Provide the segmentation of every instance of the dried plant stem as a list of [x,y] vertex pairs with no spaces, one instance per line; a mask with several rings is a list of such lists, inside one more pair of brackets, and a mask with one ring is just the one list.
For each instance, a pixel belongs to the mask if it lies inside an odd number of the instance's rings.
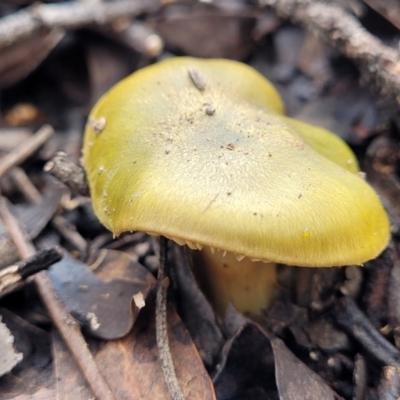
[[53,321],[81,369],[86,379],[93,391],[97,400],[113,400],[115,399],[110,389],[102,376],[94,359],[87,346],[87,344],[82,336],[79,323],[68,313],[59,299],[50,279],[45,271],[41,271],[33,276],[33,280],[37,286],[40,295]]
[[389,98],[400,105],[400,61],[398,52],[394,49],[385,45],[378,39],[361,26],[358,20],[349,14],[337,5],[313,0],[259,0],[260,5],[270,7],[281,17],[302,25],[338,49],[349,58],[358,64],[365,80],[375,84],[381,95]]
[[25,199],[31,203],[37,205],[41,203],[43,199],[41,194],[37,188],[33,184],[26,173],[22,168],[18,167],[14,167],[10,172],[10,176],[16,186],[20,192],[24,195]]
[[11,240],[14,244],[21,259],[31,258],[36,252],[35,248],[30,241],[27,235],[24,235],[19,226],[17,221],[10,211],[7,205],[7,200],[1,196],[0,201],[0,218],[3,222],[5,228],[10,237]]
[[87,242],[80,234],[76,229],[74,225],[70,224],[63,216],[59,215],[52,218],[52,225],[60,234],[60,235],[81,252],[84,252],[87,248]]
[[70,160],[64,152],[58,152],[50,161],[46,163],[44,167],[44,171],[49,173],[55,177],[69,187],[74,193],[78,193],[84,196],[88,196],[89,190],[85,178],[83,169]]
[[158,273],[158,286],[156,298],[156,333],[157,343],[162,370],[171,396],[175,400],[185,400],[183,393],[176,375],[175,369],[172,358],[169,345],[167,323],[167,292],[169,284],[169,280],[165,273],[166,267],[166,257],[167,239],[160,237],[160,263]]
[[4,176],[8,171],[15,166],[20,164],[24,161],[36,151],[53,135],[54,131],[52,127],[48,125],[44,125],[33,135],[28,139],[15,148],[15,149],[0,159],[0,177]]
[[347,296],[343,296],[343,298],[338,302],[334,311],[337,323],[341,326],[363,346],[373,357],[384,365],[400,366],[400,352],[396,347],[383,337],[381,333],[373,326],[371,322],[357,306],[353,300]]
[[63,255],[63,253],[61,249],[57,247],[47,248],[49,249],[40,250],[31,257],[15,264],[0,268],[0,298],[23,286],[26,278],[38,272],[47,268],[61,259]]

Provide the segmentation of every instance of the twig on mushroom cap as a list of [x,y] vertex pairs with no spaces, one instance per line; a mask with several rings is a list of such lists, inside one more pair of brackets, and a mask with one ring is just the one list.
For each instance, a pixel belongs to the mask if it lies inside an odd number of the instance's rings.
[[313,0],[259,0],[259,5],[271,7],[280,17],[291,20],[304,26],[338,49],[359,65],[366,80],[371,81],[377,85],[381,95],[387,97],[396,104],[400,104],[400,78],[399,74],[400,66],[398,54],[396,50],[385,45],[379,40],[364,29],[357,20],[337,5]]

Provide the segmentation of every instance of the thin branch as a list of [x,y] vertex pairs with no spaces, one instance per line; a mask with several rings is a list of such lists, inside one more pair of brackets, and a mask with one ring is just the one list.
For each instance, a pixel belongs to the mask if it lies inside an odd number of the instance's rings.
[[15,166],[20,164],[24,161],[42,146],[54,133],[54,131],[52,127],[48,125],[44,125],[33,135],[18,146],[12,151],[0,159],[0,177],[4,176],[8,171]]
[[53,158],[53,159],[46,163],[44,167],[44,171],[49,173],[55,177],[69,187],[74,193],[78,193],[84,196],[88,196],[89,190],[85,178],[84,172],[82,168],[77,165],[67,158],[67,155],[63,152],[58,152]]
[[88,245],[86,241],[80,234],[77,230],[74,225],[70,224],[65,218],[60,215],[58,215],[52,218],[52,225],[60,234],[66,240],[82,253],[86,250]]
[[10,293],[23,285],[26,278],[42,270],[47,268],[61,259],[63,255],[62,249],[55,247],[45,249],[37,252],[31,257],[15,264],[0,268],[0,298]]
[[0,62],[0,89],[6,88],[11,86],[26,76],[36,68],[48,55],[65,36],[65,31],[57,29],[47,33],[43,38],[43,35],[36,35],[31,37],[15,46],[6,49],[1,53]]
[[166,267],[166,257],[167,239],[160,237],[160,262],[158,272],[158,286],[156,298],[156,333],[157,343],[162,370],[171,396],[175,400],[185,400],[183,393],[176,375],[175,369],[170,350],[168,337],[167,318],[167,293],[169,284],[169,280],[165,273]]
[[45,271],[41,271],[32,277],[38,289],[40,295],[53,321],[73,355],[98,400],[115,400],[113,394],[102,376],[96,363],[82,335],[79,324],[66,310],[55,291],[50,279]]
[[[39,294],[53,321],[77,362],[98,400],[115,400],[113,395],[107,384],[102,376],[94,359],[90,352],[81,332],[79,323],[69,314],[60,300],[46,271],[41,271],[28,278],[36,284]],[[3,221],[5,227],[22,258],[34,257],[36,250],[30,242],[23,234],[20,230],[17,221],[8,209],[4,198],[0,203],[0,217]]]
[[374,84],[382,96],[386,97],[400,105],[400,61],[398,52],[394,49],[385,45],[378,39],[361,26],[360,22],[337,5],[313,0],[259,0],[260,6],[268,6],[279,16],[285,19],[289,19],[315,33],[324,40],[338,49],[359,66],[364,78]]
[[22,168],[18,167],[14,167],[10,172],[10,177],[14,184],[23,195],[29,203],[39,205],[43,200],[41,193],[39,191],[33,184],[26,173]]
[[334,312],[337,322],[352,336],[362,345],[367,352],[384,365],[389,365],[400,366],[400,353],[398,349],[382,336],[382,334],[374,327],[370,321],[357,306],[351,298],[344,296],[341,300],[337,302]]
[[15,13],[0,20],[0,49],[7,47],[25,39],[44,28],[51,30],[55,28],[75,29],[90,25],[101,25],[109,23],[120,18],[134,17],[141,13],[153,11],[160,7],[159,1],[155,0],[119,0],[112,2],[84,2],[52,4],[35,4],[32,6]]
[[24,259],[32,257],[36,252],[34,247],[27,236],[21,230],[16,219],[12,214],[7,205],[7,201],[4,197],[0,197],[0,217],[9,236],[12,241],[16,247],[18,253],[20,258]]

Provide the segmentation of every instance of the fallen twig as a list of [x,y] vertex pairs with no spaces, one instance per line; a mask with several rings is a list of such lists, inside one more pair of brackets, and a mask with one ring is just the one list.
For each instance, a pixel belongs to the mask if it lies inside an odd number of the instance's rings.
[[[79,324],[67,311],[58,296],[46,271],[42,271],[33,275],[29,278],[36,284],[39,294],[53,321],[77,362],[98,400],[114,400],[114,396],[108,386],[101,374],[95,361],[82,335]],[[20,230],[17,221],[8,209],[4,198],[0,203],[0,216],[8,233],[15,245],[19,254],[23,258],[33,257],[36,251],[33,245],[23,234]]]
[[22,232],[19,226],[17,221],[10,211],[7,205],[7,201],[4,197],[0,197],[0,218],[4,225],[5,229],[9,236],[11,240],[14,244],[21,259],[26,259],[32,257],[36,252],[36,251],[33,245],[30,241],[27,235]]
[[54,131],[52,127],[48,125],[44,125],[33,135],[25,141],[18,146],[12,151],[0,159],[0,177],[4,176],[8,171],[15,166],[20,164],[24,161],[43,145],[49,138],[53,135]]
[[10,177],[14,184],[23,195],[27,201],[33,204],[40,204],[43,200],[41,193],[38,190],[33,184],[26,173],[22,168],[18,167],[14,167],[10,172]]
[[167,294],[169,283],[169,278],[165,275],[166,263],[166,257],[167,239],[160,237],[160,262],[158,272],[158,286],[156,298],[156,336],[161,366],[171,397],[175,400],[185,400],[184,396],[176,375],[175,369],[171,355],[168,338],[167,323]]
[[84,252],[87,248],[87,242],[80,234],[73,225],[68,222],[65,218],[60,215],[56,215],[52,220],[52,225],[60,234],[60,235],[81,252]]
[[98,400],[114,400],[114,396],[108,386],[101,374],[97,365],[82,335],[79,324],[66,310],[55,291],[50,279],[45,271],[41,271],[32,277],[38,289],[40,295],[53,321],[73,355]]
[[83,169],[77,165],[67,158],[67,155],[63,152],[58,152],[53,159],[46,163],[44,167],[44,171],[49,173],[55,177],[69,187],[73,192],[78,193],[84,196],[87,196],[89,192],[84,173]]
[[380,334],[368,319],[357,306],[351,298],[344,296],[338,303],[335,312],[336,321],[352,336],[362,345],[367,352],[384,365],[390,365],[398,367],[400,364],[400,351],[395,347]]
[[31,257],[12,265],[0,269],[0,297],[2,297],[23,285],[26,278],[50,266],[61,259],[63,254],[61,249],[57,247],[47,248],[49,249],[40,250]]
[[398,105],[400,101],[400,61],[398,52],[394,49],[385,45],[381,41],[364,29],[358,21],[340,7],[334,4],[312,0],[259,0],[259,5],[270,7],[281,17],[302,25],[338,49],[359,66],[365,80],[375,84],[376,88],[382,96],[388,97]]
[[0,49],[7,47],[25,39],[44,28],[51,30],[55,28],[74,29],[89,25],[100,25],[112,22],[117,19],[123,17],[133,17],[144,12],[154,11],[161,6],[158,0],[118,0],[113,2],[79,2],[73,3],[69,2],[57,4],[35,4],[32,6],[15,13],[0,20]]

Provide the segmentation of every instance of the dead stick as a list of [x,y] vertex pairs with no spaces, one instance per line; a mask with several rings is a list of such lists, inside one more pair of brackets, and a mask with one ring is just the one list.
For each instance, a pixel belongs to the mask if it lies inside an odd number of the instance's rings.
[[0,177],[4,176],[9,170],[15,166],[20,164],[24,161],[36,151],[53,135],[54,131],[52,127],[48,125],[44,125],[33,135],[18,146],[12,151],[0,159]]
[[156,298],[156,336],[161,366],[171,397],[175,400],[185,400],[183,393],[176,375],[175,369],[170,350],[168,337],[167,318],[167,292],[169,284],[169,280],[167,276],[165,276],[167,239],[161,236],[160,241],[160,262],[158,272],[158,286]]
[[358,64],[363,75],[368,80],[374,82],[382,96],[386,96],[400,105],[400,61],[398,52],[393,48],[387,46],[361,26],[357,20],[337,5],[313,0],[259,0],[260,5],[270,7],[281,17],[302,25],[338,49],[349,58]]
[[70,350],[81,369],[85,377],[92,389],[97,400],[115,400],[113,394],[102,376],[96,363],[82,335],[79,324],[65,309],[53,287],[52,283],[45,270],[33,275],[33,280],[37,286],[40,295],[53,321]]
[[118,0],[113,2],[84,2],[52,4],[35,4],[30,7],[17,12],[0,20],[0,49],[14,44],[29,37],[33,34],[44,28],[51,29],[57,28],[74,29],[80,28],[91,24],[98,25],[106,24],[120,18],[126,18],[133,17],[144,12],[154,11],[160,7],[160,2],[156,0]]
[[85,178],[83,169],[70,160],[64,152],[58,152],[51,160],[46,163],[44,167],[44,171],[49,173],[68,186],[74,193],[78,193],[84,196],[88,196],[89,190]]
[[41,203],[43,199],[41,194],[37,188],[33,184],[26,173],[22,168],[18,167],[14,167],[10,172],[10,176],[13,182],[20,192],[22,193],[26,200],[32,204],[36,204],[37,205]]
[[40,250],[31,257],[15,264],[0,268],[0,298],[18,289],[24,285],[26,278],[42,270],[47,268],[61,259],[63,255],[62,250],[56,247]]
[[[81,332],[79,323],[68,313],[59,298],[46,271],[41,271],[31,276],[31,280],[35,283],[42,300],[61,335],[68,346],[93,391],[97,400],[115,400],[113,395],[107,384],[102,376],[94,359],[87,346]],[[22,258],[28,258],[34,255],[36,252],[33,246],[20,230],[17,221],[8,209],[4,197],[0,202],[0,218],[2,219],[6,229]]]
[[84,252],[87,248],[87,242],[76,229],[74,225],[70,224],[63,216],[59,215],[52,218],[52,226],[58,231],[60,235],[81,252]]
[[5,228],[15,246],[20,257],[24,259],[32,257],[36,252],[35,248],[30,241],[27,236],[22,233],[17,221],[10,211],[7,205],[7,201],[4,197],[0,197],[0,218],[3,222]]

